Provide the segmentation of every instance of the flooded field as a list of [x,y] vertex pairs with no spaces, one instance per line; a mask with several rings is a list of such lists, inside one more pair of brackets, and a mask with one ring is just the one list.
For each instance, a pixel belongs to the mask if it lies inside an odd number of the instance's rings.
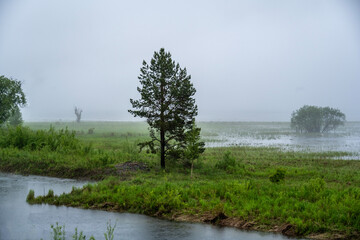
[[334,131],[323,134],[300,134],[291,129],[289,122],[203,122],[198,124],[202,129],[202,135],[207,147],[248,146],[277,147],[285,150],[296,151],[343,151],[353,153],[358,159],[360,155],[360,122],[348,122]]
[[[328,151],[349,152],[354,154],[348,159],[360,159],[360,122],[347,122],[334,131],[322,134],[304,134],[296,133],[290,126],[290,122],[198,122],[197,125],[202,128],[201,135],[207,147],[251,146],[258,147],[277,147],[287,151],[300,151],[323,152]],[[79,124],[72,122],[40,122],[36,123],[26,123],[32,130],[47,129],[51,126],[57,129],[65,129],[74,130],[79,138],[86,141],[93,139],[100,139],[104,142],[115,142],[120,139],[132,141],[132,140],[139,141],[145,140],[149,137],[148,127],[146,122],[83,122]],[[88,134],[89,129],[93,130],[94,134]]]

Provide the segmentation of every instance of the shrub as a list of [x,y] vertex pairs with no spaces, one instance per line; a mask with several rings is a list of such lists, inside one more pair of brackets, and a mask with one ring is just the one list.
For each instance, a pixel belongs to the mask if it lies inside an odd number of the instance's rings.
[[28,194],[26,199],[27,201],[27,202],[31,201],[35,199],[34,190],[31,189]]
[[54,191],[51,189],[49,189],[48,194],[47,193],[46,197],[50,198],[54,197]]
[[88,134],[94,134],[94,129],[96,128],[92,128],[88,129]]
[[286,170],[282,169],[277,169],[276,172],[270,175],[269,180],[274,183],[277,183],[284,180],[286,172]]

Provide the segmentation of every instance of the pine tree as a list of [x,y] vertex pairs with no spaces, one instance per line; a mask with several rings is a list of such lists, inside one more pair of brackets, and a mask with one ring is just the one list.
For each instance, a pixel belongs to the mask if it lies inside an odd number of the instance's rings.
[[138,100],[130,99],[133,109],[128,111],[136,117],[146,118],[149,125],[151,140],[141,144],[141,148],[147,146],[153,151],[157,151],[157,142],[160,145],[161,167],[165,169],[165,159],[168,153],[175,149],[179,149],[185,145],[186,139],[186,132],[192,128],[193,121],[197,113],[197,107],[193,97],[196,91],[191,82],[190,83],[191,76],[187,74],[186,68],[182,69],[179,64],[172,60],[170,53],[161,48],[159,52],[155,52],[149,64],[144,60],[139,77],[141,87],[136,88],[142,97]]
[[195,159],[199,158],[200,154],[204,152],[205,150],[205,143],[200,140],[200,134],[201,128],[199,128],[195,125],[195,121],[193,121],[193,123],[192,127],[188,132],[187,130],[185,140],[186,146],[184,153],[184,160],[189,162],[191,166],[191,179],[193,175],[193,171],[194,161]]

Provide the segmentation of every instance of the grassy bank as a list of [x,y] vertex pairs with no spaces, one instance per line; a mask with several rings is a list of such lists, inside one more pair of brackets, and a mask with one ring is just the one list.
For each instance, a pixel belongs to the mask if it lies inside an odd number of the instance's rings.
[[[194,166],[194,176],[190,179],[190,169],[175,162],[168,162],[166,171],[159,170],[158,155],[137,152],[136,143],[146,138],[146,128],[132,133],[124,129],[111,130],[105,130],[92,133],[79,133],[74,137],[79,141],[72,147],[50,149],[43,143],[40,148],[31,148],[29,144],[19,147],[12,145],[0,149],[0,170],[29,174],[36,174],[62,177],[106,179],[94,185],[88,185],[81,189],[73,189],[72,193],[55,196],[51,191],[45,196],[36,196],[37,193],[29,193],[28,203],[45,203],[78,207],[133,212],[179,220],[207,222],[247,229],[281,232],[287,235],[327,239],[344,238],[359,238],[360,226],[360,161],[333,160],[333,158],[350,154],[339,152],[329,152],[317,153],[282,151],[276,148],[252,147],[208,148]],[[119,171],[119,166],[128,161],[142,163],[149,167],[149,171],[135,171],[131,169]]]
[[198,178],[194,181],[190,181],[179,174],[168,174],[152,173],[139,175],[130,180],[120,182],[118,178],[112,177],[96,185],[88,185],[81,189],[75,189],[69,194],[54,196],[50,193],[46,196],[28,199],[30,203],[45,203],[97,209],[103,209],[115,211],[125,211],[163,217],[168,219],[210,222],[250,229],[279,231],[291,236],[328,233],[326,240],[336,235],[345,237],[358,236],[359,228],[360,192],[358,188],[352,187],[345,189],[332,186],[318,177],[305,182],[299,182],[275,184],[269,181],[256,178],[245,179],[239,177],[219,175],[214,179],[205,179]]
[[0,129],[0,171],[24,174],[32,174],[57,177],[70,178],[84,178],[98,180],[110,175],[117,175],[116,170],[116,164],[132,161],[143,162],[154,164],[156,156],[144,153],[139,153],[137,143],[143,139],[142,134],[132,133],[117,133],[118,136],[104,132],[96,134],[83,134],[70,128],[51,127],[46,129],[47,124],[42,123],[40,128],[35,127],[31,129],[28,127],[4,128]]

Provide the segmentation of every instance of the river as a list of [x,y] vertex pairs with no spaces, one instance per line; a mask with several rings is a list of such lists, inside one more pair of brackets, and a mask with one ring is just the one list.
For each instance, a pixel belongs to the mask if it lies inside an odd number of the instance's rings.
[[49,189],[53,189],[55,194],[59,194],[71,191],[72,186],[79,187],[87,183],[74,180],[35,176],[25,176],[2,173],[0,171],[0,240],[19,240],[24,239],[28,240],[51,239],[51,230],[50,225],[57,222],[61,225],[65,225],[66,235],[66,239],[71,239],[76,227],[83,232],[89,238],[92,234],[97,240],[104,239],[104,234],[106,230],[107,222],[116,223],[115,233],[115,239],[137,240],[150,239],[163,240],[170,239],[174,240],[179,239],[195,240],[200,239],[227,239],[274,240],[289,239],[278,234],[242,231],[234,228],[219,227],[206,224],[200,224],[177,222],[162,220],[138,214],[108,212],[97,210],[89,210],[60,206],[59,207],[45,204],[39,205],[30,205],[26,203],[26,197],[30,189],[35,190],[35,196],[47,193]]

